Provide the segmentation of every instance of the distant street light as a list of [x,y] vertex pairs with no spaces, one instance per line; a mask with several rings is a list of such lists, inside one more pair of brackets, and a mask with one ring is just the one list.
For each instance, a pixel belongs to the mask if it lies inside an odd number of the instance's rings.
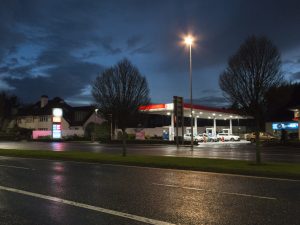
[[192,87],[192,46],[194,42],[194,37],[190,35],[189,35],[184,38],[184,42],[189,48],[189,67],[190,85],[190,101],[191,119],[191,150],[193,150],[194,139],[193,136],[193,104]]

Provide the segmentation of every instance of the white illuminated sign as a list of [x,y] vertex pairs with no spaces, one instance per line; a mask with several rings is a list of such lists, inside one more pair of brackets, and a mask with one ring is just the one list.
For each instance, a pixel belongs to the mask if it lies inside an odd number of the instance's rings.
[[58,117],[54,116],[53,119],[53,123],[61,123],[61,117]]
[[62,117],[63,113],[63,112],[61,108],[53,108],[53,112],[52,110],[53,114],[53,116],[58,117]]
[[272,123],[272,129],[275,130],[280,130],[284,129],[291,130],[297,130],[298,128],[298,123],[296,122],[281,122],[279,123]]
[[54,139],[59,138],[61,138],[61,124],[53,124],[52,127],[52,136]]
[[52,110],[53,118],[52,123],[53,121],[52,126],[52,137],[55,139],[60,139],[62,136],[61,121],[63,113],[63,110],[60,108],[53,108]]

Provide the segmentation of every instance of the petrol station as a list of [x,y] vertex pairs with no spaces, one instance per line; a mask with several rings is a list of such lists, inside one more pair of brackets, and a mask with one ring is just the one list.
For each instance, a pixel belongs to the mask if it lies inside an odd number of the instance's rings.
[[[231,110],[217,108],[204,106],[200,105],[192,105],[192,116],[191,113],[191,104],[183,103],[183,118],[191,118],[193,121],[193,134],[196,135],[198,130],[197,123],[197,119],[206,119],[212,121],[213,126],[205,128],[205,133],[206,133],[212,136],[216,136],[217,134],[218,121],[228,121],[228,128],[222,130],[223,134],[224,133],[232,134],[233,129],[232,122],[235,120],[249,119],[249,117],[241,115]],[[169,136],[169,140],[173,141],[176,134],[175,126],[176,120],[176,114],[175,110],[174,103],[168,103],[164,104],[152,104],[140,107],[140,111],[144,113],[150,114],[161,115],[166,115],[171,117],[171,123],[168,128]],[[178,137],[181,134],[191,134],[191,126],[182,126],[178,131]]]

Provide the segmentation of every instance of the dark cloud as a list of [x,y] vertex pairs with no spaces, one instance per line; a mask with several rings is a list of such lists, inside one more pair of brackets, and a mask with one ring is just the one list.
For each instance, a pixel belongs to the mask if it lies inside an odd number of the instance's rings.
[[8,77],[3,80],[11,86],[15,87],[15,93],[19,96],[26,102],[31,101],[36,98],[43,94],[47,94],[51,95],[67,97],[67,96],[71,97],[80,93],[83,87],[88,84],[91,84],[94,79],[98,73],[104,69],[103,67],[97,64],[86,63],[84,62],[76,62],[69,64],[51,68],[44,72],[50,76],[40,76],[34,77],[28,76],[22,79]]
[[151,44],[147,44],[145,45],[144,45],[135,49],[132,51],[131,50],[131,54],[147,54],[153,52],[154,50],[153,46]]
[[300,80],[300,71],[293,73],[291,76],[292,79],[295,80]]
[[77,60],[73,57],[72,57],[68,51],[65,51],[61,49],[60,49],[49,48],[45,50],[37,57],[36,61],[36,65],[38,66],[51,65],[61,65],[65,64],[72,63],[73,60]]
[[[290,51],[300,48],[300,4],[298,0],[280,0],[276,1],[266,0],[241,1],[231,0],[227,1],[171,0],[161,1],[157,0],[149,1],[130,0],[120,1],[74,0],[70,1],[50,0],[2,0],[0,10],[0,88],[15,87],[14,91],[24,99],[32,100],[44,93],[50,95],[54,94],[72,101],[90,99],[88,95],[83,96],[77,93],[88,85],[103,68],[114,64],[123,57],[128,57],[147,77],[150,85],[154,102],[161,102],[163,97],[167,99],[178,91],[186,98],[188,93],[185,89],[188,85],[187,75],[188,57],[186,49],[180,44],[181,34],[191,31],[198,36],[197,46],[193,46],[193,73],[195,81],[194,97],[200,99],[203,104],[211,104],[214,100],[216,104],[221,104],[220,93],[217,80],[220,73],[225,67],[229,56],[233,54],[246,37],[253,34],[258,35],[266,35],[271,38],[285,57],[283,61],[289,71],[299,71],[300,67],[299,55],[292,55]],[[299,73],[294,73],[293,78],[299,79]]]
[[19,62],[17,58],[11,58],[10,61],[9,65],[11,66],[15,66],[19,64]]
[[0,74],[4,74],[8,72],[10,69],[8,66],[3,66],[1,67],[0,68]]
[[142,40],[142,36],[138,35],[134,35],[136,36],[133,36],[127,39],[127,47],[129,48],[133,48],[137,46],[137,44],[139,44]]
[[113,38],[111,37],[103,37],[98,39],[98,43],[100,43],[100,44],[108,53],[113,54],[117,54],[122,52],[123,51],[119,48],[117,48],[113,47]]
[[220,90],[214,89],[205,89],[200,92],[204,95],[207,95],[216,94],[220,92]]
[[[214,107],[227,107],[229,104],[224,97],[212,95],[213,96],[208,96],[200,98],[197,98],[193,99],[193,104],[209,106]],[[190,100],[185,99],[184,101],[186,102],[190,102]]]
[[25,66],[20,66],[11,68],[6,72],[8,73],[12,76],[9,77],[13,77],[18,79],[22,79],[28,77],[30,77],[32,75],[31,71],[33,68],[33,66],[31,65],[23,65]]

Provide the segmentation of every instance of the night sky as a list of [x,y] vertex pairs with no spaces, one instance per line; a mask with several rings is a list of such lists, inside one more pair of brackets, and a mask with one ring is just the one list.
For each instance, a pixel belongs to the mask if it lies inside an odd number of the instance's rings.
[[235,53],[241,43],[250,35],[266,35],[277,45],[282,55],[283,71],[287,80],[294,82],[300,81],[300,0],[266,1],[262,0],[236,1],[225,0],[213,1],[187,0],[183,1],[167,0],[108,1],[92,0],[0,0],[0,90],[5,90],[17,95],[25,102],[36,102],[42,94],[46,94],[51,98],[58,96],[73,104],[82,105],[94,102],[90,93],[90,86],[97,74],[125,57],[132,61],[148,79],[153,103],[171,102],[173,94],[189,98],[188,52],[181,42],[182,34],[191,33],[197,36],[197,45],[193,49],[194,101],[204,105],[224,106],[225,102],[218,85],[218,77],[225,68],[229,56]]

